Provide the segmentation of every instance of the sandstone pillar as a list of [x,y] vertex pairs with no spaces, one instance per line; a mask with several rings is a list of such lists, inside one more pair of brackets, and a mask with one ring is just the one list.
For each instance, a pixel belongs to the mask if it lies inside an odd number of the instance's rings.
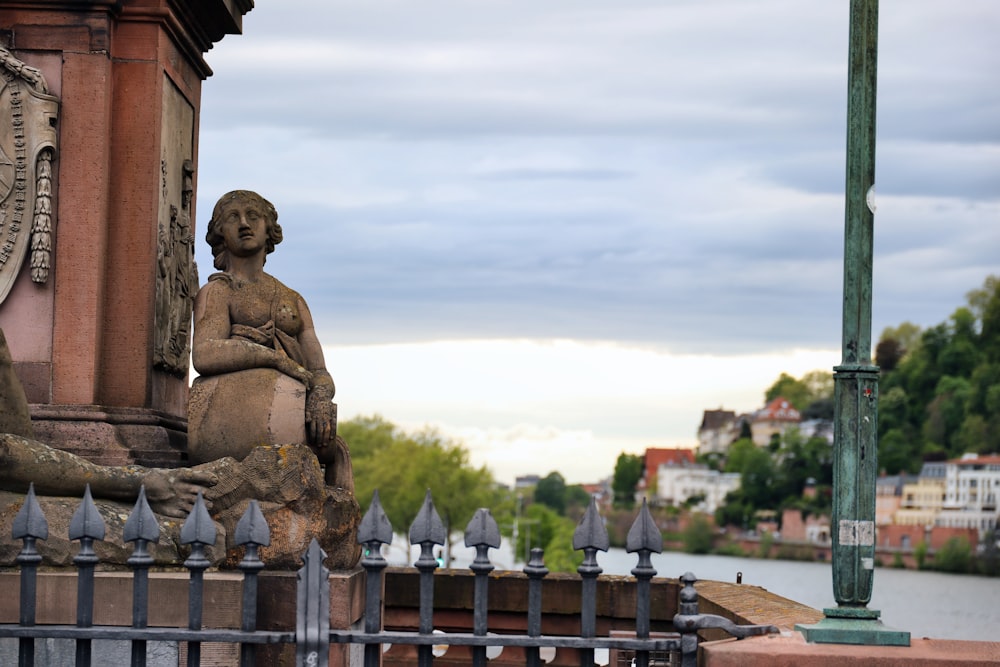
[[[42,72],[50,94],[58,99],[57,144],[51,164],[51,265],[46,283],[33,283],[26,262],[0,306],[0,326],[5,330],[17,374],[26,390],[37,438],[107,464],[134,462],[150,465],[180,463],[186,442],[189,317],[183,303],[198,288],[189,246],[193,229],[201,84],[211,73],[202,55],[227,34],[240,33],[243,15],[252,9],[254,0],[96,0],[78,3],[16,0],[0,4],[0,44],[7,56]],[[0,126],[10,133],[11,121],[0,118]]]

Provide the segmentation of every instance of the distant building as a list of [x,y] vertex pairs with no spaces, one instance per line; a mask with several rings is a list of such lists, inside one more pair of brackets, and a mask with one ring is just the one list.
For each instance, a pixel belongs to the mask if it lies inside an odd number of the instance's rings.
[[597,483],[581,484],[581,486],[591,497],[595,499],[598,508],[602,513],[611,508],[612,504],[611,479],[609,478]]
[[945,497],[941,510],[935,522],[936,526],[959,528],[976,528],[981,538],[986,533],[997,528],[1000,517],[997,500],[1000,495],[1000,455],[996,454],[984,455],[966,454],[959,459],[948,461],[945,470]]
[[903,497],[906,487],[915,485],[919,479],[915,476],[909,475],[895,475],[891,476],[881,476],[876,481],[876,525],[887,525],[897,522],[896,517],[903,504]]
[[651,502],[656,499],[656,493],[650,491],[655,488],[658,471],[661,465],[680,467],[686,465],[693,465],[695,459],[694,450],[687,448],[646,448],[643,457],[644,463],[643,474],[637,485],[635,497],[638,503],[644,498]]
[[893,522],[897,525],[930,527],[935,524],[944,504],[945,494],[945,481],[941,477],[921,475],[916,481],[904,484],[901,490],[899,507],[895,513]]
[[699,455],[712,454],[726,455],[731,444],[739,436],[739,424],[734,411],[720,409],[716,410],[704,410],[703,419],[697,433],[699,444],[697,450]]
[[680,465],[661,464],[657,471],[656,499],[659,504],[679,506],[692,499],[699,498],[698,502],[691,508],[712,515],[724,503],[726,495],[740,487],[740,473],[723,473],[709,468],[703,464],[685,463]]
[[798,426],[802,421],[800,413],[784,397],[777,397],[760,410],[754,413],[751,418],[751,424],[753,443],[759,447],[767,446],[774,435],[782,436],[789,427]]
[[791,508],[783,510],[781,525],[781,538],[786,541],[808,542],[815,544],[825,545],[830,543],[830,518],[826,515],[818,515],[810,514],[803,519],[802,510]]
[[530,475],[517,476],[515,479],[515,489],[522,489],[537,486],[540,480],[540,476],[535,474],[528,474]]

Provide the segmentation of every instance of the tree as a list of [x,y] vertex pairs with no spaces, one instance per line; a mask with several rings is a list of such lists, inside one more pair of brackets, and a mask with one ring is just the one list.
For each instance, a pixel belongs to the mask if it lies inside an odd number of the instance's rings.
[[572,550],[572,541],[575,525],[573,521],[560,515],[547,506],[540,503],[535,503],[527,506],[522,522],[524,528],[518,531],[517,554],[527,555],[531,548],[543,548],[546,567],[553,572],[573,572],[582,561],[583,553]]
[[[470,464],[467,450],[461,444],[444,439],[435,430],[427,429],[411,435],[402,432],[390,423],[378,417],[358,419],[341,425],[338,431],[354,436],[361,445],[361,456],[354,459],[355,491],[360,503],[367,505],[375,489],[379,489],[380,500],[396,532],[406,533],[421,508],[427,489],[431,491],[435,508],[441,517],[447,531],[446,562],[450,562],[451,532],[462,529],[478,508],[494,506],[499,498],[495,481],[486,467],[475,468]],[[353,452],[355,443],[347,441]]]
[[566,485],[563,476],[558,472],[551,472],[537,483],[534,493],[534,501],[546,505],[561,515],[565,513],[566,503]]
[[706,554],[711,551],[714,543],[714,532],[712,524],[705,515],[698,513],[693,513],[689,523],[682,533],[682,538],[684,545],[684,552],[692,554]]
[[889,339],[895,340],[901,351],[901,358],[906,355],[916,350],[920,343],[921,329],[918,325],[905,321],[897,327],[886,327],[882,332],[879,338],[880,342]]
[[832,400],[834,387],[831,371],[815,370],[804,374],[801,379],[797,379],[784,372],[778,378],[765,392],[765,402],[768,403],[778,397],[782,397],[789,401],[800,412],[805,410],[811,405],[819,401]]
[[644,467],[643,457],[622,452],[616,462],[612,483],[612,488],[615,504],[619,506],[629,508],[634,506],[634,498],[637,485],[642,476]]
[[779,377],[765,392],[765,403],[769,403],[778,397],[782,397],[789,401],[790,404],[799,410],[803,410],[811,401],[809,389],[804,383],[788,374],[783,371]]
[[884,371],[880,389],[878,426],[880,466],[891,475],[905,469],[916,473],[927,456],[954,457],[966,452],[987,452],[1000,450],[1000,387],[995,389],[1000,372],[1000,277],[988,276],[981,289],[969,291],[966,305],[956,309],[947,321],[922,331],[908,322],[883,332],[883,342],[894,339],[905,349],[894,367],[881,358],[895,356],[883,350],[876,353]]
[[938,550],[934,557],[932,567],[937,570],[956,573],[968,573],[972,565],[972,553],[970,545],[966,537],[950,537]]
[[895,369],[905,352],[904,348],[900,342],[894,338],[884,338],[877,343],[875,354],[875,362],[883,373],[887,373]]

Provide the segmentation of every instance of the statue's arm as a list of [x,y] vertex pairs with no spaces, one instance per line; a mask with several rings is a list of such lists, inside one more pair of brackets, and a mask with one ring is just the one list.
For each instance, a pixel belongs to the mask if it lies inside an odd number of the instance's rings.
[[243,338],[230,338],[231,326],[227,296],[222,283],[218,281],[211,281],[199,290],[194,303],[194,330],[192,357],[194,368],[202,375],[214,375],[256,368],[273,368],[308,385],[312,375],[308,371],[286,356],[272,349]]
[[150,469],[138,466],[100,466],[68,452],[56,449],[38,441],[10,434],[0,434],[0,489],[26,493],[29,484],[34,483],[37,495],[81,497],[88,483],[94,497],[112,500],[133,501],[137,498],[140,488],[145,485],[148,500],[153,510],[169,516],[184,517],[192,508],[199,490],[215,484],[217,480],[213,474],[184,468],[174,469]]
[[311,442],[322,446],[333,441],[336,434],[336,426],[332,399],[335,394],[335,385],[329,372],[327,371],[322,347],[316,334],[311,314],[303,298],[298,296],[298,308],[303,327],[298,339],[305,363],[312,375],[312,379],[308,386],[306,409],[306,420]]

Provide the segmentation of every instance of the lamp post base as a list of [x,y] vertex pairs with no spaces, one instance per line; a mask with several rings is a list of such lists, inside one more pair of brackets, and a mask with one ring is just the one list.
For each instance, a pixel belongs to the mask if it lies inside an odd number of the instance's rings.
[[862,607],[837,607],[824,609],[825,618],[815,624],[796,624],[795,630],[802,632],[807,642],[815,643],[893,646],[910,646],[910,633],[885,626],[879,619],[880,611]]

